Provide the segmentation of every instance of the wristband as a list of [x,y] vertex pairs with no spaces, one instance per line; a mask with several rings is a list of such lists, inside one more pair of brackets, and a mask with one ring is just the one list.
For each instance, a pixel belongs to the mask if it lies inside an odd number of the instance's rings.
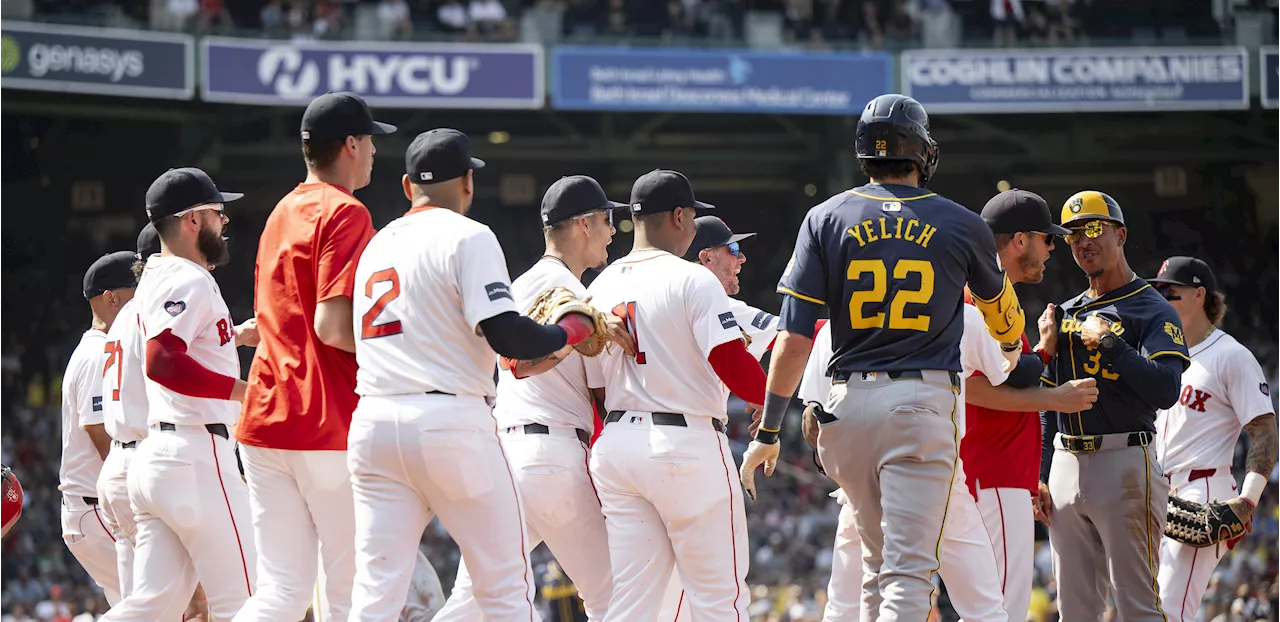
[[754,439],[766,444],[772,444],[777,442],[782,423],[791,399],[790,397],[778,395],[767,391],[764,402],[761,422]]
[[1048,365],[1052,357],[1044,350],[1039,350],[1035,352],[1039,357],[1043,364]]
[[1250,504],[1256,508],[1267,483],[1267,478],[1259,473],[1253,472],[1248,472],[1245,477],[1240,492],[1240,497],[1250,502]]

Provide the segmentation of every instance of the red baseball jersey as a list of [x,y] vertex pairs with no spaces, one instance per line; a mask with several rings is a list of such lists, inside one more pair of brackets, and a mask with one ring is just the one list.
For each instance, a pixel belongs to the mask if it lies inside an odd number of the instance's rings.
[[[1038,413],[998,411],[966,403],[967,431],[959,449],[970,491],[975,496],[978,488],[1019,488],[1037,492],[1041,454],[1041,432]],[[1022,353],[1031,353],[1028,337],[1021,335]],[[982,374],[975,371],[974,376]]]

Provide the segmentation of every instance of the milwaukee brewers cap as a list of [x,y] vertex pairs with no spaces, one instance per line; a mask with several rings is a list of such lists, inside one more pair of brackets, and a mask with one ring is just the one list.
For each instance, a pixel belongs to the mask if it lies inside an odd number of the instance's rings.
[[701,202],[695,199],[692,187],[687,177],[677,171],[656,169],[638,178],[633,185],[630,203],[631,212],[638,214],[644,214],[673,211],[679,208],[713,209],[714,205]]
[[1163,283],[1193,287],[1203,287],[1209,292],[1218,291],[1216,279],[1211,269],[1206,262],[1196,258],[1185,256],[1172,256],[1163,262],[1157,276],[1146,280],[1151,283]]
[[301,138],[305,141],[344,141],[348,136],[383,135],[396,131],[396,126],[375,121],[367,104],[359,95],[349,92],[329,92],[314,99],[308,106],[303,115],[301,125]]
[[83,293],[86,300],[90,300],[110,290],[137,287],[137,281],[132,270],[132,266],[136,260],[134,251],[117,251],[102,256],[91,265],[84,275],[83,280]]
[[723,246],[752,237],[757,234],[751,233],[735,234],[724,221],[715,216],[702,216],[695,219],[695,236],[683,258],[692,261],[697,261],[702,250]]
[[150,221],[154,222],[162,218],[176,214],[201,205],[216,203],[226,203],[242,198],[242,193],[220,192],[208,174],[200,169],[191,167],[168,170],[153,182],[146,192],[146,210]]
[[541,202],[541,219],[544,226],[555,224],[588,212],[621,209],[629,206],[609,200],[599,183],[591,177],[582,175],[574,175],[559,179],[549,187]]
[[414,184],[429,184],[442,182],[463,176],[470,170],[479,169],[485,166],[484,161],[470,156],[469,140],[465,134],[457,130],[446,128],[437,128],[417,135],[406,152],[406,173]]
[[135,259],[144,260],[152,255],[160,253],[161,249],[159,236],[154,224],[149,222],[146,226],[142,229],[137,238],[136,254]]
[[1053,222],[1050,209],[1046,201],[1036,193],[1018,189],[1013,189],[1000,193],[991,198],[982,209],[981,215],[993,233],[1039,232],[1055,235],[1066,235],[1070,231]]

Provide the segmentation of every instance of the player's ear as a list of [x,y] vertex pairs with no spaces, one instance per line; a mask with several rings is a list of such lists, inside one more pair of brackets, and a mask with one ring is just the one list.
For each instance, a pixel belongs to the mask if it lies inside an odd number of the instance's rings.
[[468,170],[465,176],[464,187],[466,195],[473,195],[474,191],[473,170]]
[[1121,226],[1116,227],[1116,233],[1119,246],[1124,246],[1127,239],[1127,227]]
[[412,184],[408,175],[404,174],[402,177],[402,186],[404,194],[407,199],[413,201]]

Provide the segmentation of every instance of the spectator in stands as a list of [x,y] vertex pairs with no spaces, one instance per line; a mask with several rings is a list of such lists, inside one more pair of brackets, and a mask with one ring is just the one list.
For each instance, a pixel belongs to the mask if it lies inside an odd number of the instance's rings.
[[500,0],[470,0],[468,7],[468,16],[473,32],[487,38],[513,39],[516,34],[515,25],[508,15],[505,7]]
[[200,6],[196,21],[196,30],[199,34],[214,31],[225,33],[235,28],[230,13],[225,5],[224,0],[200,0]]
[[312,13],[312,35],[317,38],[334,37],[342,30],[342,9],[331,0],[315,0]]
[[460,33],[467,32],[470,26],[470,21],[468,17],[467,8],[460,0],[444,0],[436,11],[436,18],[440,28],[443,32]]
[[21,603],[14,603],[12,613],[0,617],[0,622],[39,622],[35,619],[28,614],[27,607]]
[[406,40],[412,38],[413,30],[413,23],[411,19],[409,6],[406,0],[382,0],[379,4],[377,12],[384,38],[391,39],[402,39]]
[[884,32],[882,26],[881,12],[878,3],[874,0],[861,0],[863,23],[866,32],[864,44],[872,48],[878,49],[884,47]]
[[1025,18],[1022,0],[990,0],[990,15],[994,26],[993,37],[993,44],[998,47],[1012,46],[1016,44],[1018,37],[1018,30]]
[[613,36],[628,37],[634,35],[634,29],[626,9],[625,0],[608,0],[609,6],[604,18],[603,30],[605,34]]
[[260,26],[267,36],[272,37],[282,34],[285,30],[285,11],[282,0],[269,0],[262,8],[259,13],[260,22]]
[[807,38],[814,25],[814,11],[813,0],[786,0],[784,15],[784,41],[802,41]]
[[195,17],[200,11],[200,5],[199,0],[167,0],[165,8],[169,18],[168,25],[171,29],[176,30],[185,31],[190,28]]
[[915,24],[909,12],[909,0],[891,0],[888,13],[883,24],[885,40],[888,45],[896,50],[914,45],[915,37]]
[[598,19],[601,12],[599,3],[595,0],[569,0],[562,14],[562,33],[565,38],[586,37],[595,36],[599,31]]
[[689,38],[693,33],[693,23],[690,15],[686,12],[684,4],[681,0],[668,0],[667,7],[667,21],[662,31],[661,35],[664,41],[681,40]]
[[696,5],[693,12],[697,31],[708,38],[715,40],[728,40],[736,37],[733,17],[731,13],[738,3],[737,0],[703,0]]

